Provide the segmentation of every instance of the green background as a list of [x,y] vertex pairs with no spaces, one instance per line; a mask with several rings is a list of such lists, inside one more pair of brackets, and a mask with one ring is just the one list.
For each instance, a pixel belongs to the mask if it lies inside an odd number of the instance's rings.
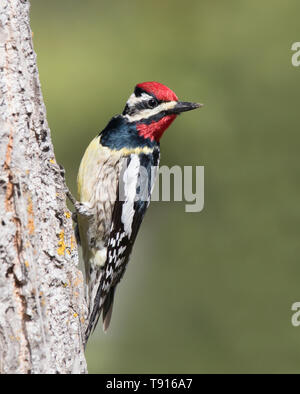
[[68,183],[74,193],[77,169],[87,144],[106,124],[112,115],[120,113],[135,84],[142,81],[157,80],[172,88],[182,100],[205,102],[205,108],[180,116],[162,138],[162,165],[205,165],[205,210],[199,213],[185,213],[185,202],[153,202],[142,225],[127,272],[117,291],[110,331],[104,335],[99,324],[87,348],[88,368],[90,373],[165,373],[300,372],[300,329],[291,325],[291,304],[300,300],[300,233],[299,130],[300,69],[291,65],[291,43],[300,40],[299,20],[300,4],[298,0],[276,1],[241,0],[187,1],[153,1],[31,0],[31,20],[44,98],[58,162],[65,166]]

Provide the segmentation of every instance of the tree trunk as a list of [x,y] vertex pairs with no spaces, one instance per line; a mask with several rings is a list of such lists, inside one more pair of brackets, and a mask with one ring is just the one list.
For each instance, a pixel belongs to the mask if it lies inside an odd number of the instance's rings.
[[83,344],[83,336],[86,312],[83,277],[78,268],[78,256],[71,215],[66,206],[64,183],[59,167],[56,163],[43,101],[29,23],[29,5],[27,0],[0,0],[0,7],[0,373],[87,373]]

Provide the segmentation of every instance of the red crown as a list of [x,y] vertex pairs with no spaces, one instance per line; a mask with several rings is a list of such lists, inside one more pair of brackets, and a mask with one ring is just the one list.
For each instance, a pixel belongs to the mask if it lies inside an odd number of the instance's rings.
[[146,92],[147,92],[155,96],[158,100],[167,101],[178,101],[178,98],[174,92],[166,86],[160,83],[152,81],[153,82],[146,82],[140,83],[136,86],[138,87]]

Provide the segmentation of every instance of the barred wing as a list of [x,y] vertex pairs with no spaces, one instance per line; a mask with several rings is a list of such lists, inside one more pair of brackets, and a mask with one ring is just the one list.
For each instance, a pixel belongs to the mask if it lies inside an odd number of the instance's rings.
[[119,180],[117,195],[112,217],[111,229],[107,247],[107,256],[100,282],[96,295],[86,334],[86,341],[91,331],[95,327],[102,311],[103,318],[104,330],[108,328],[110,322],[112,311],[115,290],[118,283],[123,276],[139,229],[150,202],[151,194],[153,189],[159,162],[159,149],[155,149],[153,153],[149,154],[132,154],[125,158]]

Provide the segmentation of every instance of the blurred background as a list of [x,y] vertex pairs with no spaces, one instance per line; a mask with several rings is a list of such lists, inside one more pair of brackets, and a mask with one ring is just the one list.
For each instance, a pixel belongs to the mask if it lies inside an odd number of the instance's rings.
[[247,1],[169,0],[161,1],[31,0],[31,22],[43,91],[57,159],[66,169],[68,186],[76,193],[76,176],[81,157],[90,140],[103,128],[112,116],[121,112],[136,83],[155,79],[169,86],[181,99],[206,103],[204,108],[179,117],[162,138],[162,165],[205,165],[205,209],[199,213],[185,213],[185,202],[152,202],[142,226],[125,277],[118,287],[110,330],[105,335],[99,324],[87,348],[88,369],[92,373],[211,373],[256,372],[260,373],[299,372],[300,358],[300,329],[291,325],[291,304],[300,300],[300,201],[299,131],[300,69],[291,65],[291,43],[300,40],[299,22],[300,4],[298,0]]

